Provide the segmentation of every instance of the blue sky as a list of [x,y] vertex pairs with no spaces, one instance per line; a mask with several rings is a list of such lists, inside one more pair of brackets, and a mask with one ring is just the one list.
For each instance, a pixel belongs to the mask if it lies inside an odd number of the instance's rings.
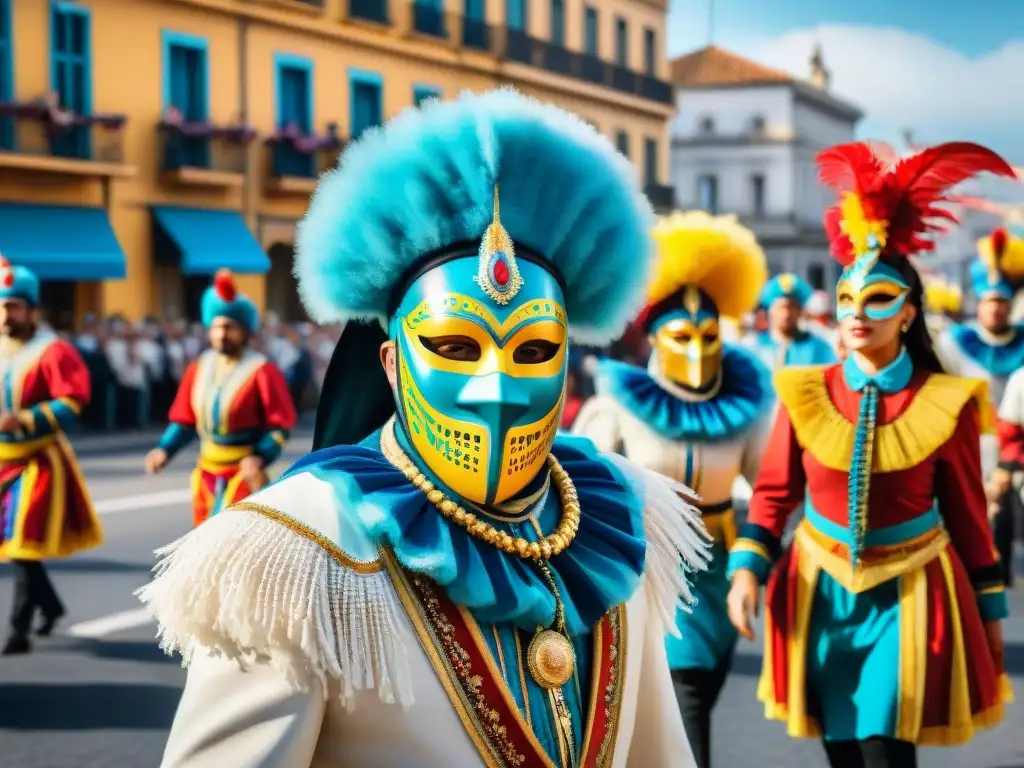
[[707,45],[709,34],[709,4],[714,1],[716,43],[728,48],[731,40],[741,42],[756,37],[778,36],[795,29],[813,27],[819,24],[853,24],[897,27],[922,33],[943,44],[973,57],[998,48],[1010,39],[1009,30],[1017,30],[1017,37],[1024,37],[1024,3],[1019,0],[867,0],[700,0],[675,0],[671,3],[669,53],[675,55]]
[[[827,65],[833,70],[833,92],[861,107],[868,114],[859,129],[862,137],[897,141],[902,128],[911,128],[919,141],[929,144],[956,139],[977,141],[990,146],[1018,165],[1024,165],[1024,0],[718,0],[714,0],[714,42],[723,48],[797,75],[806,76],[808,55],[816,42],[822,45]],[[672,57],[709,44],[709,0],[670,0],[668,51]]]

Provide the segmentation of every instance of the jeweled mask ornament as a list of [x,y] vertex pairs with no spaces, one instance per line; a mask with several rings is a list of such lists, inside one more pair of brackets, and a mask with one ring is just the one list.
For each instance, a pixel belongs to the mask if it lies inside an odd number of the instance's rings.
[[649,330],[657,355],[657,361],[662,375],[673,382],[695,391],[706,391],[716,383],[719,377],[722,346],[717,309],[708,297],[692,284],[684,287],[679,298],[681,306],[665,309],[650,325]]
[[566,377],[568,329],[562,290],[555,276],[528,253],[516,254],[512,239],[501,225],[495,188],[494,217],[475,254],[454,249],[450,257],[418,277],[404,294],[389,323],[389,336],[396,344],[399,385],[396,397],[401,422],[414,450],[440,482],[468,501],[483,505],[499,504],[515,496],[538,474],[547,458],[558,427]]
[[886,228],[884,223],[871,220],[865,216],[858,197],[847,194],[841,207],[843,217],[839,227],[849,240],[855,255],[853,262],[843,270],[837,285],[837,318],[840,322],[862,312],[869,320],[886,320],[898,315],[909,296],[910,287],[896,268],[880,260],[880,255],[886,244]]

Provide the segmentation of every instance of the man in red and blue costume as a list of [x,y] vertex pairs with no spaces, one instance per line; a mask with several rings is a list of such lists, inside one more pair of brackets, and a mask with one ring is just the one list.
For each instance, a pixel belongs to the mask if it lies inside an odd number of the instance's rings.
[[252,301],[238,291],[230,271],[220,270],[203,296],[201,307],[203,324],[207,327],[211,347],[186,369],[169,413],[169,424],[156,448],[146,456],[146,470],[151,473],[159,472],[173,456],[198,436],[200,440],[199,462],[192,476],[193,522],[197,526],[226,507],[255,492],[267,484],[266,468],[278,458],[298,417],[284,376],[272,362],[248,346],[249,338],[259,330],[259,313]]
[[37,610],[43,618],[37,634],[48,636],[66,611],[47,575],[43,562],[97,546],[102,542],[102,530],[66,434],[90,399],[90,373],[75,348],[52,333],[38,329],[39,281],[32,271],[0,259],[0,560],[11,560],[14,573],[14,593],[10,621],[10,633],[3,649],[4,655],[30,652],[30,629]]
[[[953,216],[941,207],[946,189],[983,171],[1012,176],[1012,169],[994,153],[968,142],[940,145],[903,160],[873,144],[857,143],[828,149],[817,158],[822,183],[840,193],[840,203],[825,216],[834,256],[845,266],[837,287],[838,317],[848,356],[841,365],[784,369],[775,376],[781,405],[754,490],[748,520],[730,554],[729,614],[740,633],[752,639],[750,619],[758,604],[758,585],[767,582],[764,665],[758,692],[768,717],[785,722],[791,737],[822,737],[831,766],[915,768],[918,745],[951,746],[969,741],[978,729],[998,723],[1012,694],[1004,671],[1001,620],[1007,616],[1007,600],[989,526],[980,457],[980,435],[989,420],[986,382],[944,374],[925,326],[922,282],[908,257],[935,247],[925,235]],[[788,518],[800,506],[806,514],[785,554],[779,544]]]

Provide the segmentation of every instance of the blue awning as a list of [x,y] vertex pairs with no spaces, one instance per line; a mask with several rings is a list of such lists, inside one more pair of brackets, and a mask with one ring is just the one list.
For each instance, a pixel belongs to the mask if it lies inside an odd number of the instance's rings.
[[221,268],[226,268],[238,274],[261,274],[270,271],[270,261],[249,229],[240,213],[233,211],[160,206],[151,208],[157,224],[177,247],[180,258],[180,268],[183,275],[211,275]]
[[0,253],[12,263],[30,269],[42,280],[91,280],[124,279],[126,275],[125,255],[116,239],[105,210],[96,208],[8,203],[0,203]]

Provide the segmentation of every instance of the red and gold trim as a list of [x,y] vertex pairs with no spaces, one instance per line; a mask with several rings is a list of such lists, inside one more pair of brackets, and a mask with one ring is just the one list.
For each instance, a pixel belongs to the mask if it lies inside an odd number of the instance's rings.
[[[426,577],[405,571],[389,552],[382,552],[383,557],[399,596],[426,653],[468,734],[488,768],[559,768],[546,753],[520,712],[495,661],[491,656],[480,627],[467,610],[452,603],[435,584]],[[621,706],[625,659],[625,610],[621,606],[608,613],[594,630],[594,670],[589,713],[579,765],[588,768],[603,768],[612,764]]]

